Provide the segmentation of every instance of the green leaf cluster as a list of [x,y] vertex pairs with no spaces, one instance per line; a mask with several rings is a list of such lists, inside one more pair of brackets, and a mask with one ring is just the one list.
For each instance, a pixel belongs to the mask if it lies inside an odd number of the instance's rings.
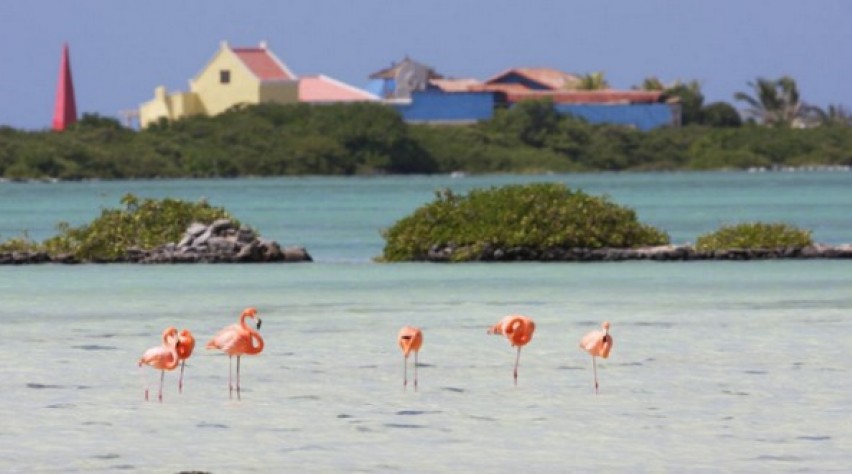
[[785,223],[774,223],[752,222],[724,226],[713,232],[702,235],[697,239],[695,247],[700,251],[726,250],[737,249],[748,250],[794,248],[803,248],[813,244],[811,232]]
[[141,131],[126,129],[115,120],[88,114],[63,133],[44,131],[28,132],[0,126],[0,177],[15,180],[56,178],[65,180],[234,177],[243,176],[406,174],[450,173],[454,171],[528,173],[554,172],[736,169],[814,165],[852,165],[852,128],[835,119],[815,128],[762,127],[754,124],[735,126],[730,107],[705,106],[706,112],[715,114],[719,126],[691,125],[679,128],[665,127],[647,131],[612,125],[593,125],[574,117],[558,115],[550,101],[526,101],[505,109],[498,109],[492,119],[469,125],[406,124],[392,107],[380,104],[290,105],[264,104],[236,108],[214,117],[198,116],[170,122],[164,120]]
[[390,261],[424,260],[431,247],[449,245],[466,248],[467,254],[453,256],[462,259],[472,257],[486,247],[497,248],[525,247],[538,249],[557,248],[629,248],[643,246],[668,244],[669,236],[658,229],[638,222],[634,210],[613,203],[606,197],[592,196],[556,183],[523,184],[473,190],[463,197],[448,190],[437,191],[435,200],[415,210],[413,214],[400,220],[382,233],[386,243],[381,260]]
[[0,245],[0,251],[18,250],[45,251],[52,255],[70,254],[80,261],[111,261],[120,260],[130,248],[149,249],[179,240],[189,225],[194,222],[209,224],[218,219],[230,219],[237,227],[240,223],[232,218],[223,208],[210,206],[206,201],[194,203],[168,198],[160,200],[139,198],[128,193],[122,199],[123,208],[102,210],[101,215],[88,224],[73,228],[64,222],[57,225],[58,234],[39,244],[24,237],[10,240]]

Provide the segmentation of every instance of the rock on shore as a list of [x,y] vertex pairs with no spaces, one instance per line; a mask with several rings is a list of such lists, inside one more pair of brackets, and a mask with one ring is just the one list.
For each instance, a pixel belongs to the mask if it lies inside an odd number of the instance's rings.
[[[491,247],[485,249],[469,260],[476,261],[527,261],[572,262],[618,261],[637,260],[672,261],[717,260],[756,260],[779,259],[852,259],[852,244],[844,244],[836,246],[817,244],[816,245],[800,248],[758,249],[747,250],[737,249],[710,251],[700,251],[689,245],[672,245],[624,249],[618,248],[589,249],[583,248],[552,248],[541,250],[524,247],[497,248]],[[446,245],[432,247],[424,260],[434,262],[450,262],[455,252],[470,253],[469,248]]]
[[[180,241],[149,249],[130,248],[122,258],[108,261],[97,261],[93,263],[239,263],[282,262],[309,262],[313,260],[304,247],[289,247],[281,248],[277,242],[258,237],[254,231],[246,227],[237,228],[229,219],[220,219],[209,225],[198,223],[191,224]],[[51,256],[43,252],[0,252],[0,264],[69,263],[83,263],[68,255]]]

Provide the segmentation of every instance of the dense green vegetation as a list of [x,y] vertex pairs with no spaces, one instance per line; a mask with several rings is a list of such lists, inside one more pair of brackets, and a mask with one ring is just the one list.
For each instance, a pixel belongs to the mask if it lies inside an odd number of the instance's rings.
[[79,261],[113,261],[120,258],[131,248],[148,249],[180,240],[189,225],[194,222],[209,224],[220,218],[227,218],[237,226],[241,225],[222,208],[211,206],[205,202],[192,203],[168,198],[160,200],[148,199],[141,200],[132,194],[127,194],[121,199],[124,209],[103,209],[100,216],[87,225],[72,228],[66,222],[57,225],[58,234],[40,243],[31,241],[25,237],[14,238],[0,244],[0,252],[13,251],[42,251],[52,255],[71,254]]
[[557,247],[572,248],[627,248],[667,244],[670,239],[664,232],[638,222],[634,211],[610,202],[607,198],[591,196],[556,183],[538,183],[525,185],[513,185],[472,191],[465,196],[458,196],[448,190],[438,192],[434,201],[419,208],[382,233],[386,242],[382,259],[386,261],[425,260],[431,247],[451,245],[465,250],[453,254],[453,259],[464,260],[475,257],[487,246],[494,248],[524,247],[542,249]]
[[677,128],[663,128],[645,132],[613,125],[591,125],[578,119],[558,115],[549,102],[529,102],[498,111],[491,120],[469,125],[406,124],[392,108],[377,104],[332,105],[324,106],[267,104],[239,108],[215,117],[194,117],[170,123],[164,121],[143,131],[128,130],[114,120],[87,114],[66,132],[28,132],[0,126],[0,177],[8,179],[115,179],[297,175],[315,174],[332,175],[473,172],[544,172],[709,169],[817,165],[852,165],[852,130],[842,113],[825,114],[826,124],[809,128],[772,127],[753,122],[740,126],[728,104],[704,104],[695,98],[683,113],[695,124]]
[[784,223],[773,223],[753,222],[724,226],[714,232],[702,235],[696,241],[696,249],[700,251],[723,250],[739,249],[746,250],[792,248],[803,248],[813,244],[810,231],[800,229]]

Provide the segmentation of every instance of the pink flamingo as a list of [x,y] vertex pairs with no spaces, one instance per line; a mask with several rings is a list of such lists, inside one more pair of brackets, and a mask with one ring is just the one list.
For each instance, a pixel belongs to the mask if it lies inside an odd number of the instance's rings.
[[247,326],[246,318],[256,319],[256,329],[260,329],[262,320],[257,316],[257,310],[252,307],[248,307],[241,313],[238,324],[234,324],[221,329],[206,345],[206,349],[216,349],[221,350],[229,355],[229,395],[233,392],[231,360],[233,356],[237,356],[237,367],[236,388],[238,399],[240,396],[240,356],[245,355],[257,355],[264,349],[264,342],[258,331]]
[[530,342],[535,328],[535,324],[533,320],[525,316],[519,315],[510,315],[505,317],[498,323],[488,330],[488,334],[503,335],[507,338],[513,347],[517,347],[517,354],[514,369],[514,380],[516,386],[517,384],[518,370],[521,348]]
[[[139,368],[144,364],[152,367],[161,370],[160,384],[159,388],[158,397],[159,401],[162,402],[163,396],[163,389],[164,375],[166,370],[172,370],[176,368],[179,362],[178,349],[180,342],[177,335],[177,329],[173,327],[169,327],[162,333],[162,345],[153,347],[146,350],[138,361]],[[145,393],[145,400],[149,400],[149,388],[146,382]]]
[[191,332],[184,328],[179,334],[178,337],[180,343],[177,348],[177,353],[180,360],[181,370],[180,369],[179,388],[179,393],[182,393],[183,381],[185,362],[191,355],[195,346],[195,340]]
[[417,360],[419,351],[422,345],[423,340],[422,331],[418,328],[409,326],[405,326],[400,331],[398,335],[398,344],[404,355],[404,387],[406,387],[408,382],[407,375],[407,361],[410,353],[414,351],[414,389],[417,390]]
[[594,330],[586,334],[581,340],[580,347],[591,355],[593,360],[593,366],[595,393],[598,394],[598,380],[596,370],[596,357],[608,358],[613,345],[613,337],[609,334],[610,322],[602,322],[602,331]]

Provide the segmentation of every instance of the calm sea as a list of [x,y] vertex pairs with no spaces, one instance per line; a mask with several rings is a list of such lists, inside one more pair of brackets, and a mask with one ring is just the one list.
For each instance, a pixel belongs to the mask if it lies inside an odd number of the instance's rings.
[[[782,221],[812,229],[815,241],[834,244],[852,242],[852,173],[800,172],[796,173],[703,173],[437,177],[322,178],[55,183],[0,183],[0,240],[25,234],[39,240],[54,234],[55,223],[86,224],[105,207],[118,207],[122,194],[209,200],[283,245],[304,245],[316,260],[311,264],[146,266],[104,265],[0,267],[0,472],[173,472],[190,469],[217,472],[366,472],[850,471],[852,457],[852,261],[806,261],[555,264],[373,264],[383,246],[380,231],[431,199],[439,188],[457,191],[511,183],[555,180],[634,208],[641,220],[667,230],[675,243],[689,242],[720,225],[750,220]],[[242,358],[242,399],[228,398],[228,357],[203,350],[206,340],[251,304],[259,309],[267,348],[259,356]],[[167,373],[163,404],[142,400],[146,383],[156,391],[160,373],[135,363],[168,324],[193,330],[199,342],[186,370],[184,394],[177,394],[177,372]],[[486,334],[486,328],[513,311],[527,314],[538,322],[534,340],[522,350],[518,387],[511,382],[514,351],[504,339]],[[402,358],[394,338],[403,324],[424,329],[418,391],[402,388]],[[598,363],[601,392],[594,395],[591,358],[577,347],[580,337],[608,319],[616,342],[610,359]]]

